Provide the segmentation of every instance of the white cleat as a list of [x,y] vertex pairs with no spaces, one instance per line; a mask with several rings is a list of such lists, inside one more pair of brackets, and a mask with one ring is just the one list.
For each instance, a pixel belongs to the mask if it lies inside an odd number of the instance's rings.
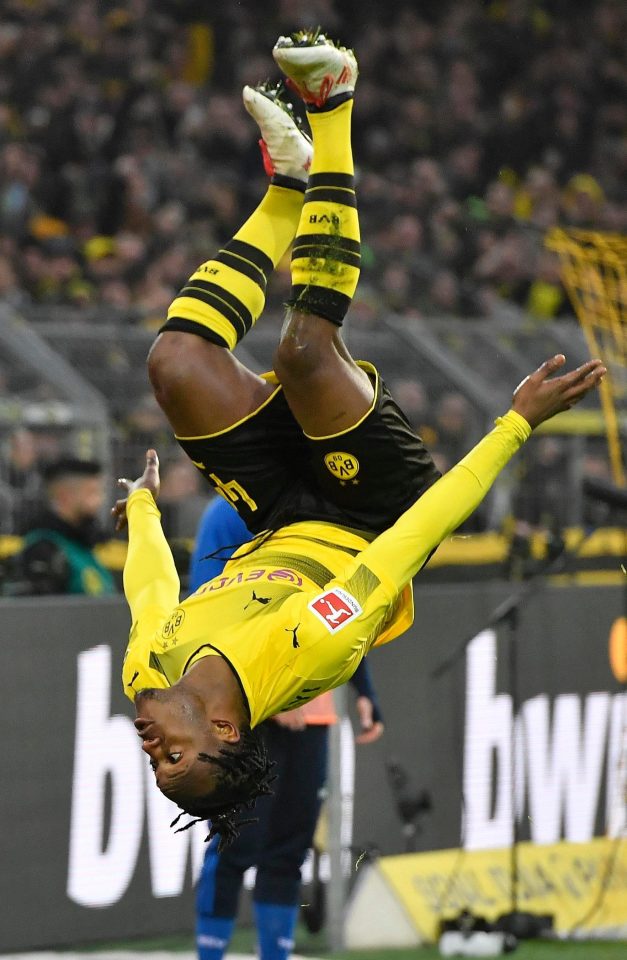
[[243,100],[245,108],[258,124],[262,138],[260,142],[266,172],[271,176],[275,173],[306,182],[313,155],[313,147],[310,140],[299,127],[289,105],[280,99],[276,89],[270,89],[262,85],[256,89],[246,85],[243,90]]
[[322,33],[302,31],[289,37],[280,36],[273,50],[273,56],[278,65],[288,78],[287,84],[299,94],[306,104],[312,104],[318,107],[324,106],[330,97],[353,92],[358,74],[357,61],[352,50],[337,46]]

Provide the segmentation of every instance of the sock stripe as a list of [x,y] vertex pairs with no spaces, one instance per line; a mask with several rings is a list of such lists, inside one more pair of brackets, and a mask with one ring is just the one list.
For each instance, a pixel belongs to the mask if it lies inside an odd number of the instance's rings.
[[304,203],[324,201],[336,203],[355,208],[357,207],[357,199],[354,191],[349,189],[330,187],[318,187],[312,189],[308,188],[305,194]]
[[219,312],[238,332],[238,340],[242,337],[251,329],[253,322],[253,316],[243,302],[222,287],[210,282],[195,279],[180,290],[179,297],[188,297],[199,300]]
[[330,244],[339,244],[344,251],[359,254],[361,247],[360,242],[344,236],[339,237],[326,233],[303,233],[296,237],[293,244],[293,249],[295,249],[300,245],[324,245],[328,248]]
[[298,259],[312,258],[338,262],[353,266],[359,270],[361,263],[361,255],[346,251],[335,245],[327,245],[309,246],[304,245],[294,249],[291,258],[292,263]]
[[296,190],[303,194],[306,188],[306,184],[304,180],[302,180],[278,173],[274,173],[271,178],[271,184],[275,186]]
[[214,258],[215,261],[223,263],[231,268],[247,277],[260,287],[265,294],[267,283],[267,279],[265,275],[256,265],[236,254],[226,249],[222,249]]
[[351,303],[352,298],[336,290],[311,284],[293,284],[290,299],[286,302],[288,306],[300,311],[322,317],[340,326],[345,315]]
[[354,189],[354,176],[351,174],[326,172],[309,174],[308,184],[308,188],[325,186],[326,187],[335,187],[349,189]]
[[173,316],[168,319],[158,332],[181,332],[194,334],[208,341],[226,349],[230,349],[231,345],[225,339],[212,329],[197,322],[183,318]]
[[307,113],[320,113],[329,112],[335,109],[342,104],[349,100],[353,99],[353,91],[346,91],[346,92],[334,95],[327,100],[325,104],[318,106],[315,104],[307,101],[306,106]]
[[256,246],[236,238],[232,238],[221,250],[233,253],[247,260],[258,268],[264,275],[266,279],[274,268],[274,264],[271,258]]

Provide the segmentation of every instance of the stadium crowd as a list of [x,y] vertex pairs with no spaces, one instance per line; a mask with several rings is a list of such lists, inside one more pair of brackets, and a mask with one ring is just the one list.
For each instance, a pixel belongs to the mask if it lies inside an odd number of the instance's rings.
[[[362,74],[354,135],[365,246],[363,276],[353,315],[367,326],[384,309],[410,316],[445,312],[483,316],[498,298],[512,299],[540,318],[568,311],[553,254],[542,249],[542,234],[557,221],[620,231],[626,224],[627,125],[625,48],[627,10],[616,0],[425,0],[388,6],[368,0],[270,0],[262,5],[253,1],[208,5],[190,0],[81,0],[69,9],[64,0],[6,0],[0,32],[0,297],[14,304],[105,305],[115,315],[156,326],[179,287],[205,252],[228,236],[259,195],[263,176],[254,131],[239,101],[242,84],[276,74],[267,52],[275,35],[290,24],[318,24],[359,51]],[[274,286],[278,304],[288,284],[286,270]]]
[[[158,329],[174,296],[196,265],[253,209],[266,184],[254,129],[241,104],[242,85],[279,77],[268,52],[277,35],[291,26],[324,24],[331,36],[358,48],[361,74],[353,133],[362,231],[362,275],[350,320],[367,332],[385,312],[415,318],[445,314],[481,317],[510,300],[541,321],[571,312],[554,255],[543,247],[544,233],[556,223],[619,231],[627,228],[627,57],[627,11],[618,0],[425,0],[387,6],[372,0],[270,0],[262,5],[250,0],[208,6],[195,0],[79,0],[69,13],[65,0],[5,0],[0,35],[0,299],[42,323],[67,308],[75,322],[90,324],[94,309],[110,321]],[[194,470],[176,451],[167,426],[150,392],[130,403],[123,389],[112,401],[116,474],[132,470],[138,451],[156,443],[165,456],[164,504],[170,534],[191,537],[205,500]],[[428,398],[420,380],[400,380],[392,385],[444,471],[455,462],[476,427],[468,400],[454,391]],[[0,494],[11,507],[3,530],[20,531],[42,491],[39,467],[64,452],[57,436],[20,430],[8,437]],[[290,288],[288,261],[273,274],[267,305],[278,314]],[[109,342],[101,361],[106,368],[129,363]],[[11,395],[11,376],[1,367],[0,397]]]

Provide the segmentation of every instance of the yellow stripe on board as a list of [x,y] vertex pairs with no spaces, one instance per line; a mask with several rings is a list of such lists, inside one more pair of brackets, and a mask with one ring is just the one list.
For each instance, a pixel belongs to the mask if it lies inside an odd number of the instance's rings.
[[[527,912],[553,915],[557,934],[598,935],[616,933],[627,928],[627,843],[620,839],[598,838],[586,843],[560,843],[548,845],[521,843],[518,847],[518,909]],[[448,850],[380,858],[379,868],[411,919],[420,937],[432,941],[436,940],[441,919],[455,917],[464,909],[491,921],[512,909],[510,874],[511,868],[511,852],[509,848],[484,851]],[[603,897],[598,896],[604,883]]]

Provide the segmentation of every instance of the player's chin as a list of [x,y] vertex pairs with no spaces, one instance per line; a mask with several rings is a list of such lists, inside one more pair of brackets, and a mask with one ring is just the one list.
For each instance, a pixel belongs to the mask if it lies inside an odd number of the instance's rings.
[[215,777],[215,772],[203,765],[205,769],[191,768],[188,775],[175,782],[164,784],[158,787],[165,796],[191,815],[196,816],[201,815],[199,807],[209,802],[216,788]]

